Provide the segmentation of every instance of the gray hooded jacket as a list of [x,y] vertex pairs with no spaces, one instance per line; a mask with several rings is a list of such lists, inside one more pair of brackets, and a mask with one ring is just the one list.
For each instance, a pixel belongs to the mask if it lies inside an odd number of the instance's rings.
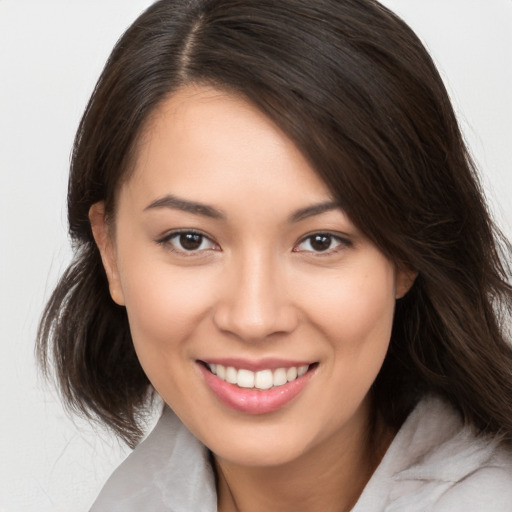
[[[471,428],[464,426],[456,412],[442,400],[431,396],[421,401],[402,426],[351,512],[512,512],[512,453],[491,439],[476,437]],[[90,512],[217,512],[214,476],[208,451],[188,430],[169,408],[164,408],[163,414],[152,432],[117,469],[107,482],[93,506]]]

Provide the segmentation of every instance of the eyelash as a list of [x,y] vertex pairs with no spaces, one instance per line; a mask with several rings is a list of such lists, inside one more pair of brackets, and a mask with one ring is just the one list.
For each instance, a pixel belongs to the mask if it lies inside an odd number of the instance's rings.
[[[219,246],[211,240],[211,238],[205,234],[203,232],[191,229],[174,231],[157,240],[157,243],[163,246],[173,252],[186,256],[194,256],[205,251],[219,250]],[[192,250],[184,248],[178,248],[172,243],[173,239],[180,239],[181,236],[192,235],[200,238],[200,244],[198,248]],[[204,248],[200,248],[206,241],[213,247]]]
[[[298,252],[311,253],[317,256],[328,256],[336,253],[348,247],[352,246],[352,242],[347,239],[329,232],[314,232],[316,233],[311,233],[303,237],[293,248],[293,252]],[[315,237],[323,238],[329,240],[329,247],[324,250],[319,250],[315,251],[311,243]],[[298,247],[307,242],[308,242],[311,249],[301,251]],[[332,242],[337,242],[336,248],[330,248]]]
[[[188,229],[170,232],[156,242],[174,252],[186,256],[195,256],[205,251],[218,250],[221,248],[208,236],[199,230]],[[315,232],[305,236],[293,247],[292,252],[307,253],[311,253],[317,256],[328,256],[337,253],[344,248],[352,246],[352,241],[329,232]],[[199,238],[199,246],[193,249],[178,248],[172,243],[173,239],[177,239],[179,243],[184,241],[179,238],[192,235]],[[324,250],[315,250],[311,243],[315,237],[327,239],[330,245]],[[311,249],[301,250],[299,248],[303,243],[308,243]],[[205,242],[209,243],[210,247],[200,248]],[[330,248],[333,242],[337,243],[336,247]]]

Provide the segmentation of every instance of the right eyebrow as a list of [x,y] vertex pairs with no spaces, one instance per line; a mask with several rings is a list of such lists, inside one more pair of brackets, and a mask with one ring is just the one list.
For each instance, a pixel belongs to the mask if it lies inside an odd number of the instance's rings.
[[209,205],[197,202],[191,201],[176,197],[176,196],[169,194],[154,201],[144,208],[144,211],[155,209],[165,208],[174,209],[197,215],[204,216],[216,219],[225,220],[226,216],[223,212]]
[[290,216],[289,221],[290,223],[298,222],[307,218],[310,217],[322,214],[323,213],[341,208],[339,203],[332,201],[328,201],[322,203],[314,204],[310,206],[300,209],[296,211]]

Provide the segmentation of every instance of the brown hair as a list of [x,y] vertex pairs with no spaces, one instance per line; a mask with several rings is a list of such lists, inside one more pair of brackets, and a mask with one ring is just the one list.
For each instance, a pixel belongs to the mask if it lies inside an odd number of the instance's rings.
[[140,414],[145,411],[150,385],[136,357],[125,311],[110,299],[107,281],[87,216],[91,204],[104,199],[108,216],[114,217],[116,192],[129,170],[138,135],[151,112],[177,88],[189,83],[203,83],[240,94],[271,118],[296,144],[356,224],[394,263],[419,272],[413,288],[397,305],[389,353],[373,387],[376,407],[390,424],[398,427],[423,393],[434,392],[446,397],[478,431],[497,434],[512,442],[512,353],[500,325],[512,310],[512,289],[507,283],[509,246],[490,220],[473,165],[464,144],[443,83],[425,48],[404,21],[373,0],[160,0],[140,16],[118,42],[105,67],[84,114],[76,136],[69,183],[68,215],[75,256],[49,301],[40,324],[38,354],[46,372],[52,359],[66,404],[107,424],[132,446],[140,436]]

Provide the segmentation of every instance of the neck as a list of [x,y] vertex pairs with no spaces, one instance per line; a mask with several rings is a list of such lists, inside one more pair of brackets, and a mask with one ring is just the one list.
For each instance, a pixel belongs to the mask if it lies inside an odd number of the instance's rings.
[[278,466],[262,467],[250,467],[232,463],[217,457],[213,457],[217,476],[218,508],[219,512],[259,512],[263,510],[271,510],[275,512],[304,512],[314,510],[321,510],[327,512],[342,512],[351,510],[391,442],[394,434],[380,419],[371,424],[367,413],[364,429],[357,430],[351,435],[344,433],[337,433],[304,453],[294,460]]

